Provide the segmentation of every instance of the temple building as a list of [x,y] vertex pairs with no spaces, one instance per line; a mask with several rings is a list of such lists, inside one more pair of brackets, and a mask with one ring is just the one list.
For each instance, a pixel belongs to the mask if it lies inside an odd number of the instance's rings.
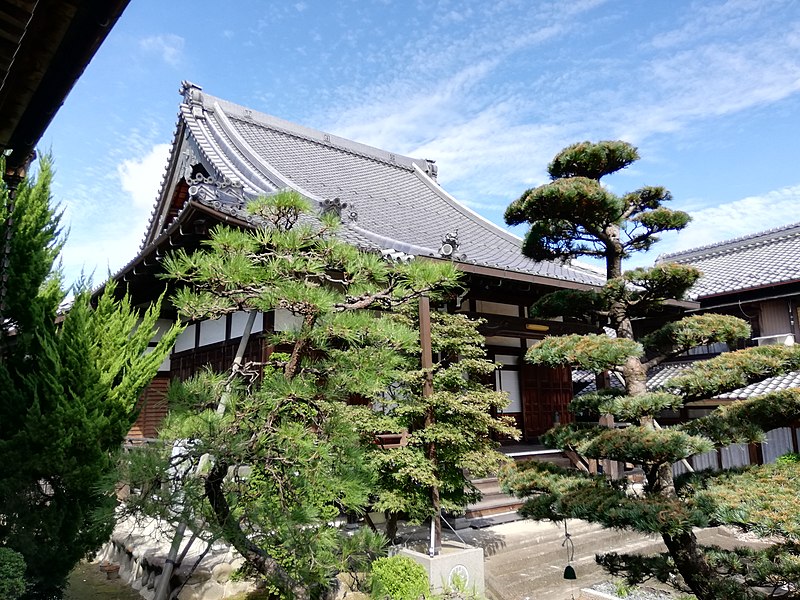
[[[397,260],[453,261],[464,274],[464,292],[446,308],[488,320],[483,329],[490,358],[504,365],[496,374],[495,386],[508,392],[510,400],[505,413],[514,416],[526,440],[533,441],[556,422],[570,419],[565,407],[572,397],[572,379],[569,369],[552,369],[525,364],[522,359],[531,342],[546,335],[595,331],[584,324],[528,319],[527,308],[538,296],[559,289],[591,289],[604,284],[604,274],[590,267],[574,263],[537,262],[522,256],[520,239],[461,204],[439,185],[435,161],[407,157],[278,119],[207,94],[198,86],[184,81],[178,120],[167,169],[139,254],[116,275],[138,304],[150,301],[164,291],[161,259],[174,248],[196,249],[217,223],[246,228],[258,225],[244,207],[249,199],[289,188],[310,199],[320,212],[334,212],[343,223],[339,235],[354,246]],[[133,434],[150,438],[166,409],[162,399],[169,379],[186,378],[207,364],[218,369],[229,369],[246,321],[244,312],[220,319],[189,323],[168,360],[144,397],[146,402]],[[260,333],[286,327],[290,316],[279,310],[259,316],[245,359],[260,360],[270,352]],[[177,316],[165,308],[165,322]]]

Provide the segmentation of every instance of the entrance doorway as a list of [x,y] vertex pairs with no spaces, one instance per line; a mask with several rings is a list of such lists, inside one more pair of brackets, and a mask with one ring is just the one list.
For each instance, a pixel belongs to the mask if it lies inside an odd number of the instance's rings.
[[528,442],[537,438],[551,428],[556,422],[565,423],[571,422],[575,419],[572,414],[568,412],[567,407],[573,396],[571,369],[567,367],[548,367],[523,363],[521,367],[524,437]]

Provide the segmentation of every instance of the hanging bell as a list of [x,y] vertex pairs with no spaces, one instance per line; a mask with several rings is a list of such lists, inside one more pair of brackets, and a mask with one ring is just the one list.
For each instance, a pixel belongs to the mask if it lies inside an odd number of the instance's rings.
[[577,578],[575,570],[571,565],[567,565],[564,571],[563,578],[566,580],[576,580]]

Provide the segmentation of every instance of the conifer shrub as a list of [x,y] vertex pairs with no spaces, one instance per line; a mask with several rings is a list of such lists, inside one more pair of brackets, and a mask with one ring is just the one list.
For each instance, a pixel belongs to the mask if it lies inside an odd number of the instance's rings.
[[21,597],[25,591],[26,587],[24,575],[25,575],[26,564],[21,554],[10,549],[0,547],[0,598],[7,600],[15,600]]
[[375,600],[417,600],[427,597],[430,589],[427,573],[421,565],[408,557],[395,555],[387,558],[381,558],[373,562],[370,580],[371,588],[371,597]]

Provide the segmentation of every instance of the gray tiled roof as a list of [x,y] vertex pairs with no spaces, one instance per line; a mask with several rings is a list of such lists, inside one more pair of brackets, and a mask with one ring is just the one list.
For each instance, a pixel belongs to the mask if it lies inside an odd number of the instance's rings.
[[717,398],[734,400],[750,398],[766,394],[767,393],[800,387],[800,371],[795,371],[784,375],[772,377],[736,390],[723,394],[718,395]]
[[665,383],[670,379],[678,375],[696,363],[695,360],[690,362],[676,362],[662,363],[650,369],[648,373],[647,390],[652,391],[665,387]]
[[688,295],[693,299],[719,294],[800,280],[800,222],[764,232],[682,252],[659,256],[658,262],[674,262],[693,265],[702,271],[703,275]]
[[391,153],[259,113],[206,94],[194,85],[186,84],[181,112],[190,139],[204,159],[216,171],[215,176],[240,183],[248,194],[270,193],[285,187],[293,188],[320,204],[337,199],[346,206],[341,212],[345,233],[370,242],[386,251],[407,255],[439,257],[445,235],[457,234],[458,245],[453,255],[458,262],[495,268],[582,284],[602,285],[605,277],[595,270],[578,265],[537,262],[522,256],[520,239],[472,211],[447,194],[431,176],[431,162]]
[[[734,400],[741,400],[756,397],[771,392],[778,391],[800,386],[800,371],[795,371],[787,374],[769,378],[732,391],[714,396],[715,399]],[[668,388],[668,380],[694,365],[698,361],[686,361],[688,362],[663,363],[648,373],[648,389]]]
[[[591,371],[579,369],[573,369],[572,374],[573,390],[576,396],[592,393],[597,391],[596,378],[596,374]],[[614,389],[624,389],[624,384],[620,374],[613,372],[609,372],[609,379],[610,387]]]

